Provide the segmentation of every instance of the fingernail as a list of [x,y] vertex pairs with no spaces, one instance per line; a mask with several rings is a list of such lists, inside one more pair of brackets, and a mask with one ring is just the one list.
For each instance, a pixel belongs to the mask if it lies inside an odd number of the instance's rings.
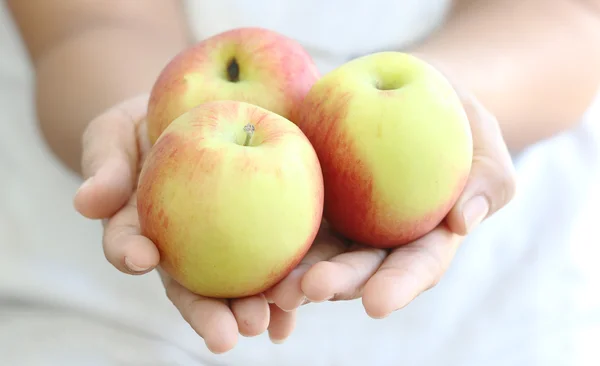
[[274,302],[274,301],[272,297],[272,289],[270,289],[264,292],[263,291],[263,295],[265,299],[269,304],[273,304]]
[[316,303],[320,303],[324,302],[329,301],[334,298],[335,294],[333,295],[331,295],[323,299],[319,300],[312,299],[304,297],[306,298],[304,299],[310,302]]
[[139,266],[135,264],[127,257],[125,257],[125,264],[129,270],[133,271],[134,272],[143,272],[149,269],[149,267],[145,267]]
[[285,341],[285,339],[276,339],[272,337],[269,336],[270,339],[272,343],[277,344],[283,344]]
[[280,309],[286,312],[290,312],[295,310],[299,307],[302,306],[307,299],[304,295],[300,300],[293,304],[291,308],[286,308],[280,307]]
[[469,232],[482,222],[487,215],[489,211],[489,204],[487,199],[483,196],[475,196],[465,203],[463,207],[463,217],[467,231]]
[[87,187],[91,185],[92,182],[94,177],[92,176],[83,182],[78,189],[77,192],[78,193],[83,190]]

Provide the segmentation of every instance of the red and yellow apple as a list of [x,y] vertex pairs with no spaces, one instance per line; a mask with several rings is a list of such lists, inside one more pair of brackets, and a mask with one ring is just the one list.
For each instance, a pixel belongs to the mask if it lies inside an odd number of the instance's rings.
[[179,53],[167,64],[158,77],[152,89],[149,102],[147,120],[150,143],[154,143],[167,126],[176,118],[199,104],[214,100],[233,100],[247,102],[264,108],[290,119],[294,108],[298,105],[320,75],[312,59],[302,46],[294,40],[278,33],[266,29],[249,27],[231,30],[213,36]]
[[426,234],[443,220],[464,188],[472,163],[472,137],[469,122],[460,100],[449,81],[436,69],[422,60],[411,55],[398,52],[381,52],[354,59],[325,75],[315,83],[304,100],[295,121],[312,143],[321,163],[325,190],[324,217],[333,228],[352,240],[375,247],[388,248],[406,244]]
[[260,293],[276,284],[296,266],[312,244],[321,223],[323,206],[323,179],[317,155],[306,137],[294,123],[275,113],[248,103],[233,101],[212,101],[194,107],[177,118],[167,127],[150,151],[141,170],[137,194],[137,206],[142,233],[154,242],[159,250],[162,268],[183,286],[200,295],[218,298],[237,298]]

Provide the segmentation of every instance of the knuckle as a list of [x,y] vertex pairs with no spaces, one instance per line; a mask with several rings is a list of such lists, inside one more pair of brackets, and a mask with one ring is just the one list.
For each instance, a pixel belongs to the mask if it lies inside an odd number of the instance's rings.
[[426,289],[427,290],[431,289],[439,284],[442,278],[442,276],[441,272],[437,272],[433,273],[432,271],[431,279]]
[[490,201],[490,214],[500,209],[510,202],[515,196],[517,188],[517,184],[516,173],[510,158],[497,158],[491,154],[479,154],[474,157],[473,164],[478,173],[479,178],[485,181],[481,184],[488,187],[488,191],[487,195]]
[[494,212],[500,209],[509,203],[514,197],[516,193],[516,173],[510,161],[504,164],[500,163],[498,168],[496,171],[495,179],[496,183],[495,187],[495,196],[493,200],[492,207]]
[[121,270],[125,268],[124,263],[124,247],[127,246],[129,234],[135,230],[135,226],[130,225],[123,221],[123,215],[119,214],[119,213],[109,219],[105,220],[102,241],[103,252],[107,260],[116,267]]
[[107,226],[104,231],[102,242],[103,254],[104,252],[105,257],[109,262],[115,266],[117,266],[117,263],[115,261],[115,257],[112,243],[114,239],[114,236],[110,227],[111,226]]
[[506,173],[503,176],[502,183],[501,183],[503,195],[502,206],[506,205],[509,202],[513,199],[516,194],[517,188],[517,182],[516,173],[514,169],[511,168],[504,172]]
[[443,256],[438,251],[434,249],[434,246],[424,246],[414,262],[420,266],[418,273],[425,279],[427,279],[427,283],[424,290],[428,290],[436,286],[441,280],[449,264],[448,261],[444,261]]
[[116,228],[112,220],[108,220],[108,222],[105,226],[103,235],[102,244],[104,254],[107,260],[116,267],[120,269],[123,265],[122,263],[123,257],[121,259],[122,253],[119,249],[119,242],[122,236],[119,232],[117,226]]
[[424,269],[426,274],[429,278],[427,290],[428,290],[434,287],[440,282],[443,275],[446,269],[446,267],[440,258],[436,255],[427,255],[428,260],[423,261],[424,265]]

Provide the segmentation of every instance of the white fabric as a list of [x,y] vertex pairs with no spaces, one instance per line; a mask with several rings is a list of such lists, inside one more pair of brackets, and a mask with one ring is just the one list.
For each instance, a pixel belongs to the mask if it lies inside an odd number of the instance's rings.
[[[265,335],[251,339],[242,338],[234,351],[223,356],[212,356],[167,300],[155,273],[136,278],[118,273],[104,259],[100,243],[101,225],[78,217],[70,202],[80,181],[67,173],[50,155],[36,129],[30,74],[24,54],[5,12],[0,22],[0,365],[91,365],[256,365],[267,366],[402,365],[487,366],[504,365],[583,366],[600,364],[598,341],[600,337],[600,267],[596,264],[599,252],[595,215],[600,203],[600,129],[597,122],[600,113],[593,108],[578,128],[529,149],[517,159],[520,187],[517,197],[506,209],[488,221],[465,242],[442,283],[384,321],[368,319],[359,301],[310,305],[301,309],[295,334],[283,345],[271,345]],[[199,36],[240,25],[266,25],[307,41],[312,47],[331,50],[329,55],[314,53],[323,71],[347,58],[374,49],[405,45],[434,27],[445,8],[445,1],[374,1],[366,8],[349,6],[367,2],[330,0],[323,13],[306,14],[307,10],[318,8],[314,0],[301,9],[298,1],[279,2],[278,0],[191,1],[190,11]],[[409,32],[400,24],[419,24],[423,31]],[[380,10],[395,3],[404,5],[397,13]],[[261,15],[267,1],[277,17]],[[396,28],[403,39],[387,38]]]
[[191,26],[197,37],[201,39],[232,28],[246,26],[257,26],[275,30],[300,42],[311,53],[322,72],[326,72],[354,56],[376,51],[403,48],[425,37],[439,25],[449,10],[452,1],[446,0],[405,0],[401,1],[387,0],[295,0],[291,1],[269,0],[234,0],[204,1],[186,0],[186,4]]

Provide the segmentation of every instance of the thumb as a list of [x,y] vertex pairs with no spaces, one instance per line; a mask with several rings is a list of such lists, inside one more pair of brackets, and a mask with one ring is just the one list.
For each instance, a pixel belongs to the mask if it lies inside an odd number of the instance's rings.
[[473,97],[463,98],[463,103],[470,122],[473,139],[473,157],[470,175],[461,195],[449,213],[446,220],[451,230],[456,234],[465,235],[485,219],[489,217],[509,203],[515,194],[516,188],[516,174],[509,151],[504,141],[500,127],[495,117],[488,111]]
[[93,219],[108,218],[115,214],[129,199],[133,191],[137,174],[137,169],[140,156],[138,141],[138,126],[145,116],[148,97],[144,95],[124,102],[111,108],[91,121],[83,134],[82,173],[85,180],[76,193],[74,200],[74,205],[77,211],[84,216]]

